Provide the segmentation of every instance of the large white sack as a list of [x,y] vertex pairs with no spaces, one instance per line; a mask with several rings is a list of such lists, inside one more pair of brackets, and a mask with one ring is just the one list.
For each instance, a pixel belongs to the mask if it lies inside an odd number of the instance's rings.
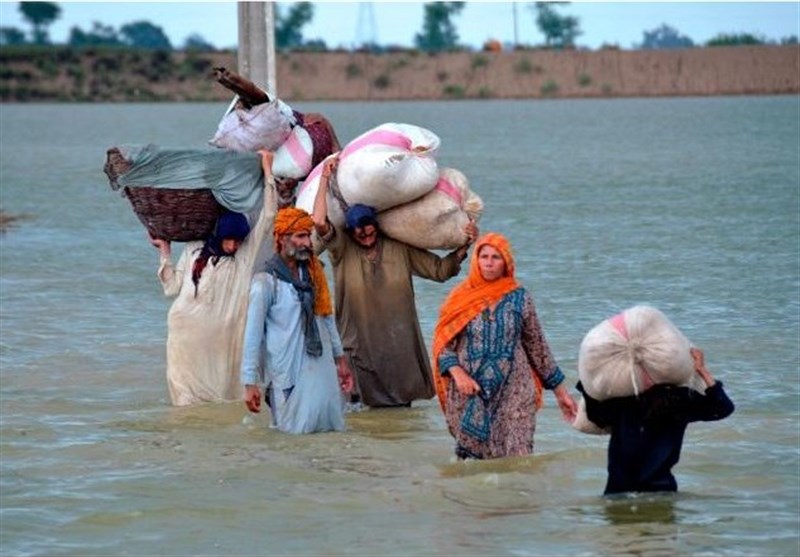
[[225,115],[220,122],[216,133],[209,143],[216,147],[242,152],[252,152],[264,149],[274,151],[288,138],[296,121],[292,109],[280,100],[276,98],[269,102],[257,105],[249,109],[235,108]]
[[691,343],[665,315],[657,309],[646,305],[636,305],[597,325],[586,334],[580,346],[578,365],[579,377],[588,395],[598,400],[635,395],[643,392],[654,384],[668,384],[689,386],[704,393],[704,385],[696,373],[690,351]]
[[[386,123],[366,132],[347,144],[339,155],[339,162],[335,182],[344,202],[349,206],[359,203],[372,206],[379,212],[414,200],[433,190],[439,179],[439,169],[434,155],[441,141],[434,133],[421,127],[408,124]],[[325,160],[313,169],[299,189],[296,206],[311,212],[319,185],[319,179]],[[329,189],[328,203],[330,220],[339,227],[345,222],[340,203]]]
[[313,145],[311,137],[306,129],[301,126],[295,126],[286,140],[274,152],[272,171],[275,176],[286,178],[301,179],[307,176],[311,168],[313,153]]
[[448,250],[457,248],[468,242],[464,229],[470,219],[478,222],[483,210],[483,203],[480,197],[471,190],[466,176],[461,172],[452,168],[441,168],[438,182],[432,191],[413,201],[387,210],[378,214],[378,221],[381,229],[387,236],[419,248]]

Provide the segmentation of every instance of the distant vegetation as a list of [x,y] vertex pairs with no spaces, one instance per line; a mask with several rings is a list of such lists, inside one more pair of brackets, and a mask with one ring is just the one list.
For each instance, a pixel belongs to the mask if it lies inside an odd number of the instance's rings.
[[[72,26],[66,46],[78,48],[105,47],[121,47],[170,51],[175,49],[199,52],[212,52],[217,48],[198,33],[191,33],[176,49],[161,27],[147,20],[140,20],[124,24],[118,29],[95,20],[89,29]],[[465,50],[473,50],[460,43],[456,24],[453,20],[462,12],[465,2],[429,2],[421,5],[424,12],[422,27],[413,39],[416,50],[431,53]],[[546,40],[543,45],[505,45],[506,49],[522,50],[535,48],[564,49],[580,48],[575,41],[582,34],[579,18],[557,13],[567,2],[535,2],[528,4],[537,27]],[[310,2],[295,2],[287,6],[275,3],[275,27],[276,49],[280,51],[329,51],[328,46],[320,39],[308,40],[303,37],[303,28],[314,19],[314,4]],[[724,46],[774,44],[798,44],[798,37],[794,35],[776,41],[746,33],[722,33],[701,45],[695,45],[692,39],[665,23],[655,29],[643,31],[643,42],[634,48],[649,49],[689,48],[699,46]],[[49,35],[49,27],[61,17],[61,8],[56,2],[19,2],[19,10],[23,18],[30,26],[29,32],[15,27],[0,26],[0,46],[38,45],[43,46],[52,45]],[[366,52],[394,52],[411,49],[390,45],[361,44],[355,50]],[[493,53],[503,48],[497,40],[489,39],[482,48]],[[619,45],[604,45],[604,48],[619,48]]]

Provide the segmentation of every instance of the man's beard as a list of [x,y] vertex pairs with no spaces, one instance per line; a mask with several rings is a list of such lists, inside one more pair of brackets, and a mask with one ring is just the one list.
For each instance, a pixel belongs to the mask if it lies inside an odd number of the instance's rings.
[[307,261],[311,258],[312,254],[312,250],[310,248],[302,247],[297,247],[289,245],[286,250],[286,255],[296,260],[301,261]]

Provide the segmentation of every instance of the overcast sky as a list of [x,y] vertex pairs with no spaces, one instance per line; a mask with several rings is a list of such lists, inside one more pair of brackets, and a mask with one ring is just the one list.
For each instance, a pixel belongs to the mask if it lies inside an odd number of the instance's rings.
[[[643,41],[643,31],[650,31],[665,23],[675,28],[699,45],[720,33],[748,33],[777,41],[784,37],[800,35],[800,2],[792,0],[781,2],[574,2],[556,7],[558,13],[577,17],[582,34],[577,39],[577,45],[596,49],[605,43],[630,48]],[[196,33],[218,48],[235,47],[237,43],[237,2],[56,2],[61,8],[61,16],[50,28],[51,41],[65,43],[73,25],[89,32],[95,20],[117,29],[127,23],[146,20],[162,28],[175,47],[181,46],[189,34]],[[413,46],[415,34],[420,33],[424,14],[422,2],[314,2],[314,19],[303,30],[304,39],[323,39],[329,48],[346,47],[372,42],[382,45]],[[461,43],[478,48],[490,37],[506,43],[541,44],[544,38],[537,28],[531,2],[470,2],[453,18]],[[29,30],[29,26],[20,16],[19,3],[2,0],[0,4],[0,25]],[[291,3],[279,3],[279,9],[285,13]]]

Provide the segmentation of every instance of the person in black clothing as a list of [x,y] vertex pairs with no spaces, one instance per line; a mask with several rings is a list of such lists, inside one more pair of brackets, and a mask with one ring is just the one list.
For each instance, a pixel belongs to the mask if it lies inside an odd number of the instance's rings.
[[601,428],[610,428],[611,434],[608,449],[608,478],[604,495],[628,492],[638,492],[677,491],[677,482],[671,471],[672,467],[678,463],[686,428],[689,423],[697,421],[714,421],[724,419],[734,411],[734,405],[725,392],[722,383],[714,379],[704,364],[704,353],[698,348],[690,348],[696,371],[707,387],[704,395],[690,388],[664,384],[656,385],[637,396],[613,398],[600,402],[587,395],[580,381],[577,387],[584,397],[588,419]]

